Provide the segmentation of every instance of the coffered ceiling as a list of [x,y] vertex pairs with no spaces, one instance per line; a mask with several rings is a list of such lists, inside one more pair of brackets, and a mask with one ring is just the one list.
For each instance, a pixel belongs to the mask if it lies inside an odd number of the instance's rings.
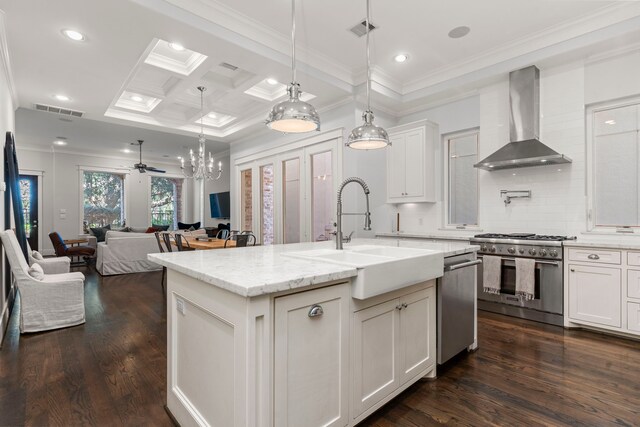
[[[261,130],[270,106],[285,97],[284,85],[290,80],[290,0],[116,0],[104,1],[58,0],[54,2],[0,0],[19,108],[30,110],[37,103],[81,111],[85,119],[132,126],[131,138],[136,140],[136,127],[196,138],[203,117],[204,132],[216,150]],[[374,106],[396,117],[475,88],[482,82],[526,65],[562,61],[640,43],[640,2],[564,0],[447,0],[372,0],[373,77]],[[362,101],[364,76],[364,40],[348,31],[365,17],[365,0],[298,0],[298,82],[320,112],[353,98]],[[75,43],[62,35],[62,29],[75,29],[85,34],[87,40]],[[467,25],[471,32],[463,38],[448,37],[450,29]],[[50,144],[55,135],[32,135],[33,143]],[[205,86],[204,117],[200,110],[199,85]],[[392,60],[397,53],[406,53],[410,59],[400,64]],[[21,114],[24,120],[37,120],[44,114]],[[63,102],[53,97],[61,93],[71,98]],[[172,42],[185,48],[179,51],[171,47]],[[47,127],[33,126],[45,132]]]

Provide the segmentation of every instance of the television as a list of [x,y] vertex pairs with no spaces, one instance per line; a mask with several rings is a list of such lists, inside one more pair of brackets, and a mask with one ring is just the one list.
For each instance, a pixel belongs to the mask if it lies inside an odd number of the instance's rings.
[[210,206],[211,218],[230,218],[230,192],[222,192],[218,193],[210,193]]

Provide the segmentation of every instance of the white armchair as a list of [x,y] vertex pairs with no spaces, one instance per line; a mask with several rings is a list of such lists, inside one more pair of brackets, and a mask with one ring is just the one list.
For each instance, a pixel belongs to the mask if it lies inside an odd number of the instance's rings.
[[78,325],[85,322],[84,293],[84,275],[79,272],[56,274],[45,274],[42,280],[35,279],[29,273],[29,266],[24,257],[14,232],[10,230],[0,231],[0,239],[4,247],[20,297],[20,333],[35,332]]
[[42,268],[45,274],[56,274],[69,273],[70,269],[70,258],[65,256],[61,257],[38,259],[33,258],[33,252],[27,242],[27,249],[29,260],[29,266],[32,266],[34,264],[39,264]]

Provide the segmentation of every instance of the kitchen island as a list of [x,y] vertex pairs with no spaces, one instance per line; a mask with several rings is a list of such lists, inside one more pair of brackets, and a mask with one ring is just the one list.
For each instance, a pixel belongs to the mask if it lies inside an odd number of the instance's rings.
[[[309,243],[240,248],[224,251],[200,251],[149,255],[149,259],[167,268],[167,408],[181,425],[278,426],[355,425],[423,376],[434,377],[436,368],[436,279],[442,275],[444,257],[476,251],[476,247],[461,243],[426,243],[356,239],[340,253],[333,248],[334,242]],[[421,280],[411,280],[419,272]]]

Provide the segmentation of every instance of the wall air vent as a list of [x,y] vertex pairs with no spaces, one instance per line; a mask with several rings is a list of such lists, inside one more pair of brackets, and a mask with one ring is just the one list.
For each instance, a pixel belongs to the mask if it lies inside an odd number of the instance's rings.
[[228,69],[232,71],[235,71],[239,68],[238,67],[228,63],[225,62],[218,64],[222,67]]
[[84,113],[79,111],[69,109],[61,107],[59,107],[43,104],[34,104],[36,110],[40,111],[44,111],[52,113],[57,114],[68,116],[78,117],[82,117]]
[[[352,32],[352,33],[359,37],[366,35],[366,20],[361,20],[363,21],[359,23],[353,27],[348,30]],[[370,21],[369,24],[369,30],[370,32],[376,29],[378,27],[374,26]]]

